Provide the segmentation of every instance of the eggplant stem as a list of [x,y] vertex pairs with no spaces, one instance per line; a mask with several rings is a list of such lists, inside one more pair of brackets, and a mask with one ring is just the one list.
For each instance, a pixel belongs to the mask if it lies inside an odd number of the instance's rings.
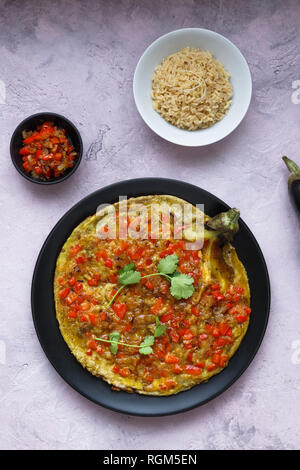
[[290,176],[288,182],[290,186],[294,180],[300,180],[300,167],[292,160],[287,157],[288,156],[283,156],[282,158],[287,167],[290,172]]
[[238,221],[240,214],[239,209],[233,208],[225,212],[223,212],[210,219],[206,224],[208,227],[218,232],[229,241],[232,241],[233,237],[237,232],[239,228]]

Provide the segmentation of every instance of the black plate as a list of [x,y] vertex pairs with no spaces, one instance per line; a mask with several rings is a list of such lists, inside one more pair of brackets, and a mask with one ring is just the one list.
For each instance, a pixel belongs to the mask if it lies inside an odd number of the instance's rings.
[[252,312],[248,331],[238,350],[229,363],[228,367],[205,383],[200,384],[187,391],[168,397],[155,397],[112,391],[107,383],[87,372],[73,356],[60,333],[55,313],[52,285],[57,257],[62,246],[73,230],[83,219],[95,213],[97,206],[101,203],[115,203],[119,195],[136,196],[154,194],[168,194],[180,197],[194,204],[205,203],[205,213],[211,216],[230,207],[210,193],[191,184],[174,180],[159,178],[144,178],[125,181],[108,186],[93,193],[82,200],[65,214],[50,233],[42,248],[37,261],[33,277],[31,295],[33,318],[38,337],[46,355],[59,374],[76,390],[84,396],[98,404],[113,410],[129,414],[145,416],[159,416],[182,412],[203,404],[217,396],[229,387],[247,368],[257,352],[264,335],[268,320],[270,303],[270,287],[267,269],[262,253],[252,233],[243,221],[240,222],[240,232],[235,236],[234,244],[239,257],[246,268],[250,283]]

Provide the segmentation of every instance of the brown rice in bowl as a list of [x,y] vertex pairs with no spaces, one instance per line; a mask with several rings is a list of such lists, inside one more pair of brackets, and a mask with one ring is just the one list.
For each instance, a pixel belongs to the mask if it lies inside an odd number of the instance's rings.
[[219,61],[214,58],[210,52],[188,47],[165,58],[160,65],[156,67],[152,79],[152,89],[151,96],[154,109],[167,121],[181,129],[190,130],[204,129],[211,126],[222,119],[226,114],[232,102],[233,91],[230,81],[230,75]]

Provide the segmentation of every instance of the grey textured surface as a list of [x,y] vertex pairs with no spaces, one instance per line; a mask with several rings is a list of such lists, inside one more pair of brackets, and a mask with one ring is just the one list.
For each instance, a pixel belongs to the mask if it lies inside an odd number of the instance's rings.
[[[0,292],[0,448],[23,449],[128,449],[132,448],[169,449],[252,449],[299,448],[300,337],[299,316],[299,219],[290,206],[287,194],[287,173],[280,156],[285,153],[299,161],[299,115],[300,61],[300,5],[299,1],[191,1],[84,1],[74,0],[52,1],[0,1],[0,65],[1,235],[2,254]],[[179,416],[159,418],[138,418],[119,415],[92,404],[71,389],[56,373],[43,354],[33,328],[30,307],[30,284],[36,257],[47,234],[60,217],[79,199],[100,187],[119,180],[141,176],[167,176],[191,182],[212,192],[233,206],[237,206],[262,247],[270,272],[273,297],[270,321],[265,340],[250,368],[227,392],[207,405]],[[144,49],[160,35],[182,27],[205,27],[225,35],[239,47],[249,63],[253,79],[253,97],[248,114],[237,130],[223,141],[209,147],[187,149],[167,143],[151,132],[137,114],[132,95],[132,79],[135,66]],[[77,124],[84,141],[85,153],[81,166],[73,177],[56,187],[40,187],[30,184],[19,176],[9,160],[9,139],[15,127],[26,115],[46,110],[64,114]]]

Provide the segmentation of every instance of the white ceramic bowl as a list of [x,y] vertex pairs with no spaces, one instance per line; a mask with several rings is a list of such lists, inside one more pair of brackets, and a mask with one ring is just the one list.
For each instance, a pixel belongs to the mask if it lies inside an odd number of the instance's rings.
[[[149,46],[140,58],[135,71],[133,83],[133,90],[135,102],[138,110],[145,123],[157,134],[167,140],[176,144],[187,146],[202,146],[216,142],[230,134],[239,124],[245,115],[251,100],[252,86],[251,75],[247,62],[237,47],[227,39],[221,35],[212,31],[198,28],[189,28],[174,31],[160,37]],[[233,88],[233,100],[228,112],[223,119],[207,129],[192,131],[182,130],[164,120],[153,108],[151,96],[152,78],[155,67],[161,63],[163,59],[187,46],[211,52],[224,66],[231,76],[231,81]]]

